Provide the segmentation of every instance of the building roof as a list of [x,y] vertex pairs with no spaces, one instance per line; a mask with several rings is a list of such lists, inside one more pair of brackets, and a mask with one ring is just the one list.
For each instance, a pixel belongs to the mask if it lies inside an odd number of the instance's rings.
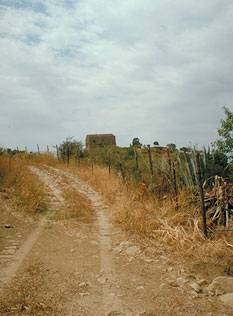
[[107,137],[113,137],[111,136],[116,137],[112,134],[89,134],[85,137],[87,138],[88,137],[104,137],[102,136]]

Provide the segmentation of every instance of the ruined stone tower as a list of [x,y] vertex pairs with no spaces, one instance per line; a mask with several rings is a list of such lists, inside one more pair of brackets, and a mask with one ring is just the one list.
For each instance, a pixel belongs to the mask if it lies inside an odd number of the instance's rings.
[[116,139],[114,135],[112,134],[95,134],[91,135],[87,135],[86,138],[86,150],[88,150],[88,151],[95,148],[109,146],[116,146]]

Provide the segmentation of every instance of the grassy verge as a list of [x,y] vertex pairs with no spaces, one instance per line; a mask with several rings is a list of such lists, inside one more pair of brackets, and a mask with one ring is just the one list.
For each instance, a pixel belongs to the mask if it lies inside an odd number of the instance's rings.
[[23,155],[17,155],[10,158],[8,155],[2,155],[0,158],[0,189],[6,191],[10,198],[14,198],[15,199],[20,210],[34,214],[42,211],[46,209],[45,194],[43,186],[38,180],[36,176],[30,172],[30,170],[28,167],[29,163],[27,157]]
[[184,191],[179,194],[179,203],[180,207],[178,211],[175,208],[175,204],[171,197],[168,196],[163,199],[158,200],[141,184],[130,183],[127,185],[123,183],[118,175],[113,172],[110,177],[107,169],[99,166],[95,166],[93,171],[88,165],[84,165],[78,169],[73,167],[73,172],[78,174],[84,180],[88,182],[97,190],[102,193],[106,201],[113,209],[115,221],[119,224],[126,230],[134,233],[138,236],[145,238],[149,241],[156,243],[156,247],[167,251],[179,260],[185,260],[189,259],[194,263],[207,263],[225,266],[232,264],[233,246],[232,247],[233,239],[231,232],[215,232],[207,241],[203,236],[201,230],[201,219],[199,205],[197,199],[191,195],[189,191]]

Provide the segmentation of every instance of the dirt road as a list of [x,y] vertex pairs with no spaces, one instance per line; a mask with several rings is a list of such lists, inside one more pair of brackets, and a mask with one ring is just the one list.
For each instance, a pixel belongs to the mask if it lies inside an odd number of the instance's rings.
[[[100,194],[92,189],[89,185],[68,172],[49,167],[30,168],[47,187],[50,210],[36,222],[24,217],[20,217],[14,212],[9,209],[1,217],[2,224],[8,221],[14,223],[12,228],[2,227],[0,255],[0,292],[1,298],[0,315],[86,315],[90,316],[123,315],[133,316],[172,315],[233,315],[232,311],[221,305],[217,298],[213,298],[193,286],[196,276],[189,276],[191,281],[184,286],[177,285],[177,280],[182,280],[186,272],[185,267],[171,263],[164,254],[153,256],[149,249],[145,249],[131,236],[127,235],[117,226],[113,224],[110,206],[106,206]],[[52,215],[67,207],[62,193],[67,184],[89,199],[94,210],[93,219],[86,222],[75,218],[55,220]]]

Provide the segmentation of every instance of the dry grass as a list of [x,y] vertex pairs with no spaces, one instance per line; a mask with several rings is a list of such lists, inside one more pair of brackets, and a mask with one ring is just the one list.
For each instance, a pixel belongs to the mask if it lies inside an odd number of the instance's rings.
[[63,293],[61,288],[57,287],[55,290],[51,291],[50,285],[48,281],[48,270],[44,266],[42,262],[37,262],[30,265],[27,269],[24,274],[14,280],[14,287],[10,287],[2,296],[0,303],[0,315],[12,315],[16,316],[27,315],[34,315],[41,316],[48,315],[53,316],[64,315],[64,311],[62,311],[62,304],[59,304],[62,300],[65,294]]
[[93,172],[92,174],[92,169],[90,165],[86,163],[83,162],[81,166],[78,167],[74,166],[69,166],[69,170],[73,173],[79,175],[83,180],[87,182],[94,188],[102,194],[107,202],[110,204],[114,203],[116,198],[116,192],[119,194],[125,189],[123,184],[119,177],[117,177],[113,172],[110,177],[107,169],[97,165],[94,168]]
[[61,164],[62,163],[58,161],[52,153],[46,153],[42,154],[33,154],[28,156],[28,160],[29,160],[31,164],[36,164],[36,165],[40,164],[43,165],[52,166],[54,167]]
[[[57,212],[52,214],[52,218],[58,220],[67,220],[73,218],[78,219],[82,221],[89,222],[93,217],[93,209],[90,202],[86,197],[86,196],[77,191],[77,190],[64,175],[58,174],[54,169],[48,167],[57,167],[64,170],[68,169],[65,165],[58,162],[53,157],[51,160],[51,156],[40,155],[42,159],[36,158],[37,164],[33,158],[34,165],[35,163],[38,167],[42,169],[42,170],[47,169],[50,175],[55,182],[59,179],[59,186],[62,190],[62,196],[64,200],[64,205]],[[47,163],[47,158],[50,163]]]
[[8,191],[12,198],[16,198],[17,203],[20,209],[34,214],[39,211],[46,209],[45,196],[44,188],[35,175],[31,173],[28,167],[28,160],[26,156],[22,155],[17,155],[11,158],[11,160],[9,163],[9,156],[3,154],[0,158],[0,174],[1,188]]
[[229,232],[212,234],[211,238],[207,240],[203,237],[201,230],[201,221],[199,207],[196,199],[187,191],[180,192],[179,201],[180,209],[176,212],[174,201],[168,197],[163,200],[157,200],[147,191],[143,184],[137,185],[135,183],[123,184],[119,176],[113,173],[109,176],[107,168],[95,166],[93,173],[90,166],[84,165],[77,170],[77,168],[72,168],[73,172],[78,174],[82,179],[86,181],[97,190],[102,193],[106,201],[113,209],[116,222],[121,225],[124,229],[132,232],[139,236],[150,240],[156,242],[156,246],[167,250],[181,260],[189,258],[194,262],[212,263],[216,264],[227,265],[231,263],[233,253],[232,238]]
[[74,189],[67,186],[63,187],[63,196],[65,203],[65,207],[57,213],[56,218],[57,219],[61,219],[66,220],[72,218],[74,218],[85,222],[89,222],[92,218],[93,214],[93,209],[88,199],[84,196],[79,193]]

